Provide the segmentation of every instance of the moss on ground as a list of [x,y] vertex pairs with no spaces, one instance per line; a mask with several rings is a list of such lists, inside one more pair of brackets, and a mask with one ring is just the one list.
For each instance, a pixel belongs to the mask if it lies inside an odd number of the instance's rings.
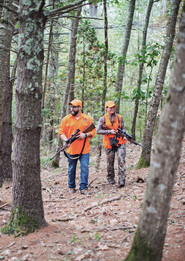
[[27,214],[19,207],[17,207],[13,212],[10,217],[10,219],[8,223],[1,231],[3,234],[12,234],[16,237],[17,237],[21,235],[26,235],[30,233],[32,233],[37,229],[39,228],[39,224],[38,223],[35,219]]

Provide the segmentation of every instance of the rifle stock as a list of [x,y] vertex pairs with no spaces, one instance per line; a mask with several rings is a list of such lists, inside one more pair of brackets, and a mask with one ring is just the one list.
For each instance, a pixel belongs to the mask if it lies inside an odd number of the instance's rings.
[[95,128],[95,126],[92,122],[83,132],[83,133],[87,133],[91,131]]
[[102,129],[105,130],[113,130],[111,128],[105,125],[103,125]]

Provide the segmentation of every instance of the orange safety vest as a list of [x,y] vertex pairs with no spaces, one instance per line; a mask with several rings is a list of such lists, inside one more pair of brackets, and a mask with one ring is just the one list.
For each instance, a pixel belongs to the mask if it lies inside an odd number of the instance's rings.
[[[82,132],[92,123],[92,121],[91,117],[82,113],[80,113],[80,115],[78,119],[74,118],[76,117],[70,114],[66,116],[63,118],[59,127],[59,133],[58,131],[59,137],[61,134],[65,134],[68,139],[72,134],[74,134],[77,129],[79,128],[81,133]],[[66,152],[72,155],[80,154],[82,150],[84,142],[84,140],[79,140],[77,139],[71,144],[69,148],[66,149]],[[83,150],[82,154],[85,154],[90,152],[90,144],[89,139],[91,139],[95,134],[96,130],[95,129],[90,132],[89,132],[92,136],[86,140],[85,146]]]
[[[116,131],[117,131],[117,128],[121,128],[121,115],[117,114],[116,115],[115,119],[114,120],[113,125],[112,125],[110,120],[107,114],[106,113],[103,117],[103,125],[105,125]],[[106,149],[110,149],[111,148],[110,139],[111,138],[115,137],[115,135],[109,134],[108,135],[104,135],[103,140],[103,144]],[[126,142],[127,141],[122,138],[124,137],[119,137],[117,138],[118,142],[117,144],[119,145],[120,144],[125,144]]]

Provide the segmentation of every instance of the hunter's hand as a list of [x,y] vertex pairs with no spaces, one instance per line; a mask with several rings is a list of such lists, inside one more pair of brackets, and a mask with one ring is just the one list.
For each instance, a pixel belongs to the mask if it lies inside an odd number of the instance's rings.
[[112,129],[111,131],[110,129],[110,134],[116,135],[117,132],[116,131]]
[[80,133],[78,136],[78,140],[81,140],[86,138],[86,134],[84,133]]

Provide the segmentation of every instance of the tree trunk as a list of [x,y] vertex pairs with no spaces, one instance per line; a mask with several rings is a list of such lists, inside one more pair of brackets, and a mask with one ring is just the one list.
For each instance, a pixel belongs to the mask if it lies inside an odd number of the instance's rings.
[[[10,10],[3,7],[1,15],[0,26],[0,47],[1,45],[0,52],[0,69],[1,67],[0,74],[0,142],[1,140],[2,131],[3,117],[4,103],[5,83],[5,79],[7,71],[8,65],[9,67],[8,59],[10,51],[12,35],[13,33],[15,21],[16,18],[15,13],[11,12]],[[13,0],[5,0],[4,2],[4,6],[11,7],[12,10],[15,10],[15,8],[12,4]]]
[[98,8],[98,4],[97,3],[93,3],[89,5],[89,9],[90,13],[89,11],[90,15],[89,13],[90,17],[97,17]]
[[2,15],[2,13],[3,7],[4,1],[5,0],[0,0],[0,19]]
[[13,192],[12,213],[8,227],[10,232],[17,234],[25,234],[33,231],[40,226],[45,225],[43,205],[41,192],[40,169],[40,142],[41,120],[42,81],[43,48],[43,43],[44,27],[46,19],[43,12],[44,1],[32,1],[30,2],[23,0],[19,2],[20,6],[20,12],[19,45],[18,70],[16,92],[16,114],[14,130],[13,168]]
[[184,3],[180,28],[179,37],[177,45],[177,56],[171,78],[169,90],[167,96],[166,103],[161,116],[159,129],[153,157],[151,163],[147,187],[145,194],[143,207],[141,213],[138,228],[134,240],[132,248],[126,260],[143,261],[148,260],[153,261],[157,261],[161,260],[167,225],[167,221],[170,207],[170,203],[173,192],[173,188],[175,181],[176,173],[179,163],[183,138],[185,130],[185,51],[185,3]]
[[[9,65],[7,69],[6,81],[5,82],[4,109],[3,119],[2,132],[1,146],[0,153],[0,169],[1,179],[0,183],[2,184],[6,180],[12,179],[12,165],[11,161],[12,147],[12,92],[13,84],[15,79],[15,75],[11,75],[14,77],[10,79],[10,55],[9,57]],[[16,69],[16,60],[14,66]]]
[[[96,18],[97,17],[98,9],[98,4],[97,3],[93,3],[89,5],[89,16],[92,18]],[[90,20],[91,22],[91,26],[94,27],[95,30],[97,22],[96,19],[92,19]]]
[[50,52],[52,44],[53,36],[53,20],[52,18],[50,26],[49,39],[47,53],[46,64],[45,73],[44,84],[43,88],[42,103],[42,108],[44,108],[45,102],[45,97],[47,84],[48,76],[48,69],[50,56]]
[[120,110],[120,101],[122,89],[123,81],[123,77],[125,69],[125,65],[127,53],[128,48],[131,34],[133,19],[135,7],[135,0],[131,0],[129,4],[129,11],[125,32],[124,40],[121,52],[121,57],[120,55],[121,60],[118,67],[117,81],[116,86],[116,93],[118,93],[119,94],[117,102],[117,106],[116,110],[118,114]]
[[[142,51],[146,45],[147,34],[149,22],[151,11],[153,6],[154,0],[150,0],[148,4],[148,6],[146,14],[145,22],[143,32],[142,47]],[[139,105],[139,98],[140,97],[136,97],[135,100],[135,105],[133,118],[132,123],[131,133],[134,140],[135,140],[135,134],[136,122],[137,116]],[[139,96],[140,90],[141,89],[142,77],[143,72],[144,64],[142,61],[139,65],[139,74],[137,84],[137,92],[138,96]]]
[[[80,7],[77,11],[76,17],[72,23],[72,27],[70,45],[69,56],[68,69],[67,82],[63,99],[61,114],[61,121],[63,117],[66,116],[68,101],[71,85],[74,85],[75,73],[75,69],[76,51],[76,42],[78,27],[80,17],[82,8]],[[60,153],[58,153],[52,163],[53,166],[55,167],[59,167]],[[61,145],[61,140],[62,139],[58,138],[57,148],[57,152],[60,149]]]
[[153,65],[150,70],[149,76],[147,84],[146,96],[145,103],[145,128],[146,126],[147,119],[148,109],[148,103],[149,105],[148,100],[149,92],[150,82],[152,78]]
[[[104,16],[104,39],[105,45],[104,62],[104,87],[102,97],[102,106],[101,110],[102,116],[105,112],[105,102],[107,90],[107,69],[108,51],[108,27],[107,10],[107,5],[106,0],[103,0]],[[99,135],[98,139],[97,150],[96,168],[98,171],[100,164],[102,144],[102,140]]]
[[[147,119],[147,121],[144,133],[143,140],[143,146],[151,150],[152,144],[152,139],[155,123],[156,118],[160,102],[164,81],[169,60],[175,34],[176,20],[177,20],[178,12],[181,0],[175,0],[172,5],[167,29],[165,45],[161,59],[159,67],[158,73],[155,84],[155,88],[152,100],[148,114]],[[138,169],[144,167],[148,167],[150,164],[150,153],[149,153],[143,149],[138,163],[137,166]]]
[[[0,69],[1,67],[0,74],[0,187],[4,180],[13,178],[12,177],[11,154],[12,131],[11,126],[11,114],[12,92],[12,82],[10,82],[10,54],[11,42],[14,29],[14,25],[16,21],[17,17],[15,14],[5,8],[3,8],[2,14],[2,18],[0,22],[0,41],[1,45],[0,52]],[[13,11],[15,8],[12,4],[11,0],[4,1],[4,6],[9,6]]]
[[84,36],[83,39],[83,44],[82,42],[83,46],[83,78],[82,91],[81,95],[82,105],[82,112],[84,108],[85,97],[85,93],[86,77],[86,64],[85,66],[86,56],[85,41]]

